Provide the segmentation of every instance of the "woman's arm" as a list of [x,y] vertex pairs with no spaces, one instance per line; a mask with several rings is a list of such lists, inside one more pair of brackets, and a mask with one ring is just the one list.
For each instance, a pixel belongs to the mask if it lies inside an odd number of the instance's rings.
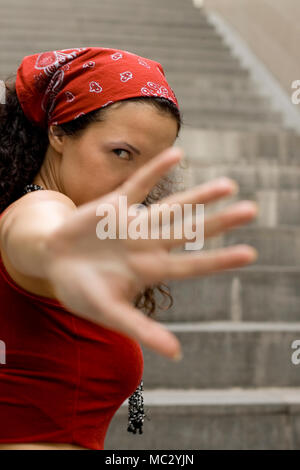
[[71,199],[61,193],[50,190],[42,190],[29,193],[25,195],[10,206],[6,213],[0,218],[0,242],[1,252],[4,252],[16,270],[25,275],[34,276],[45,279],[47,278],[45,268],[47,261],[47,253],[45,245],[45,241],[48,235],[63,222],[77,208]]

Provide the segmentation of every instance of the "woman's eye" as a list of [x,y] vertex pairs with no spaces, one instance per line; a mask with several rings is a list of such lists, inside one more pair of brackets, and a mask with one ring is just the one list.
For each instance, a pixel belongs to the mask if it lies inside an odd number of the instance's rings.
[[114,149],[113,152],[123,152],[128,155],[123,156],[123,157],[119,155],[121,159],[125,159],[130,160],[132,159],[132,157],[129,151],[128,151],[124,149]]

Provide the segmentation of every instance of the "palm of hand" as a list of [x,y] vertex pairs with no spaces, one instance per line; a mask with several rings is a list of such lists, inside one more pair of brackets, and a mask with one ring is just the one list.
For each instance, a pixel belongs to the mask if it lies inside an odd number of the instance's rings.
[[[148,192],[171,166],[178,162],[182,156],[181,152],[173,153],[167,151],[142,167],[117,190],[97,200],[79,207],[72,216],[49,237],[51,256],[48,268],[48,276],[52,283],[57,297],[67,308],[83,317],[109,328],[125,334],[167,357],[173,357],[180,349],[179,341],[170,331],[157,322],[147,317],[131,304],[136,294],[147,286],[169,279],[181,279],[210,274],[230,268],[242,266],[252,261],[255,254],[254,250],[246,245],[225,248],[204,253],[176,254],[169,252],[172,248],[187,241],[183,236],[181,240],[144,239],[134,240],[129,238],[99,240],[96,235],[97,211],[99,204],[109,203],[115,206],[118,221],[117,201],[120,195],[127,195],[129,205],[143,201]],[[205,237],[212,237],[243,223],[249,222],[256,214],[256,205],[249,202],[234,205],[227,210],[205,219]],[[182,205],[186,203],[208,203],[229,195],[233,190],[232,180],[214,181],[168,197],[161,201],[170,204],[176,202]],[[149,218],[149,208],[144,213],[144,217]]]

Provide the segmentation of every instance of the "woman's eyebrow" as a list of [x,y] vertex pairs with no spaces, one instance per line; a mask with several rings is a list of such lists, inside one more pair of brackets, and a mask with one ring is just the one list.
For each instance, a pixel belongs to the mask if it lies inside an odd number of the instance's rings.
[[114,141],[116,142],[111,142],[110,145],[125,145],[127,146],[133,151],[139,155],[142,153],[136,148],[130,144],[124,141]]

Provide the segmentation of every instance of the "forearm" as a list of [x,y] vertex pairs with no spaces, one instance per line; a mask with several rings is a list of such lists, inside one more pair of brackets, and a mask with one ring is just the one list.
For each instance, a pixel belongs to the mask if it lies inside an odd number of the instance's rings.
[[49,258],[47,243],[48,238],[53,231],[61,225],[74,210],[73,208],[59,201],[40,201],[24,207],[17,207],[13,209],[8,213],[1,229],[0,236],[1,250],[3,250],[16,270],[26,275],[47,279],[47,265]]

